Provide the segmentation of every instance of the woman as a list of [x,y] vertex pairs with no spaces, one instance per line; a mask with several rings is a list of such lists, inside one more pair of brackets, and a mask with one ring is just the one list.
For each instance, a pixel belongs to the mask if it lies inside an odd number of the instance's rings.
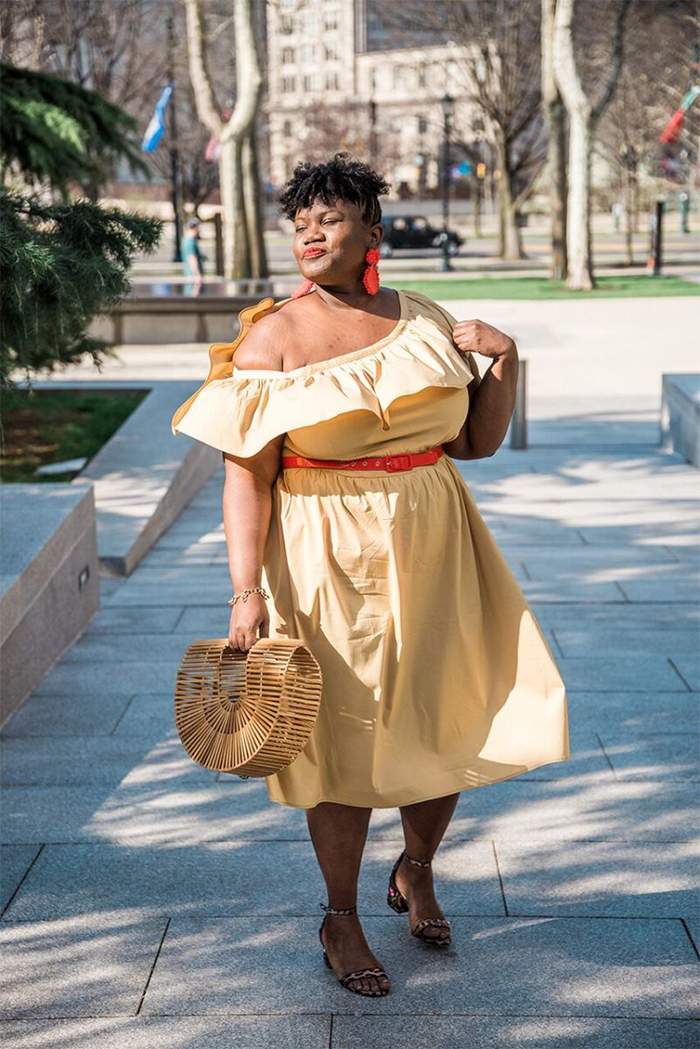
[[[202,440],[225,452],[224,520],[235,599],[228,636],[234,648],[247,652],[260,635],[300,637],[322,665],[324,697],[311,739],[291,765],[266,780],[270,800],[305,809],[310,835],[329,895],[320,935],[325,960],[345,987],[363,995],[386,995],[390,982],[365,938],[356,910],[357,881],[372,808],[399,806],[406,844],[389,877],[388,904],[408,914],[411,932],[430,946],[448,946],[451,929],[435,897],[431,865],[462,790],[497,782],[570,756],[565,689],[545,638],[453,461],[493,456],[503,440],[513,410],[518,364],[516,345],[510,337],[481,320],[459,321],[424,295],[379,287],[376,264],[382,232],[379,196],[390,188],[372,169],[340,152],[328,164],[298,164],[279,201],[294,225],[293,255],[305,281],[289,299],[264,301],[242,315],[240,334],[233,346],[214,347],[208,381],[175,413],[173,430]],[[491,360],[481,379],[472,353]]]

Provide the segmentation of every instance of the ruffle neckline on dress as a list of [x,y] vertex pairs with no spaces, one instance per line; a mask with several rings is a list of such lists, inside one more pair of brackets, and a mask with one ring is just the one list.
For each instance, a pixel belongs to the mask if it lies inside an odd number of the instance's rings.
[[232,376],[207,382],[172,432],[183,433],[238,457],[253,456],[277,435],[335,418],[339,414],[360,410],[372,411],[379,419],[383,430],[390,429],[390,406],[397,398],[417,393],[429,387],[465,388],[475,377],[470,367],[435,321],[422,315],[402,317],[389,335],[365,348],[284,372],[264,370],[239,370],[233,366]]

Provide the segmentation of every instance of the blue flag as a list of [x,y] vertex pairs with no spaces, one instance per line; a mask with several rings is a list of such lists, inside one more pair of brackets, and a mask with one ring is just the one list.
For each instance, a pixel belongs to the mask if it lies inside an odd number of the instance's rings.
[[167,85],[163,90],[156,105],[154,113],[148,125],[143,138],[141,147],[143,152],[149,153],[155,151],[162,137],[165,130],[165,112],[173,90],[172,85]]

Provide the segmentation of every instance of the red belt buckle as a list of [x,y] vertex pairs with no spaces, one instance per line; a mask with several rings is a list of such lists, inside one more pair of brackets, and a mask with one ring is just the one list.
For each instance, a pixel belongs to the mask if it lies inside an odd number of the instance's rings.
[[399,454],[401,455],[386,456],[386,471],[389,472],[410,470],[412,469],[411,458],[409,454]]

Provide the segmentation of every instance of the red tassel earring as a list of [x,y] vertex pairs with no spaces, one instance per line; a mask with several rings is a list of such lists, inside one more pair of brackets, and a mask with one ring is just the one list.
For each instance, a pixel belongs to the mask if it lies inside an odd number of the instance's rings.
[[362,280],[365,288],[369,294],[373,295],[378,292],[380,282],[377,264],[380,258],[380,254],[377,248],[371,248],[366,251],[365,260],[367,264],[364,271]]
[[296,290],[293,292],[291,297],[295,299],[307,294],[312,291],[316,284],[311,280],[307,278],[302,284],[298,286]]

